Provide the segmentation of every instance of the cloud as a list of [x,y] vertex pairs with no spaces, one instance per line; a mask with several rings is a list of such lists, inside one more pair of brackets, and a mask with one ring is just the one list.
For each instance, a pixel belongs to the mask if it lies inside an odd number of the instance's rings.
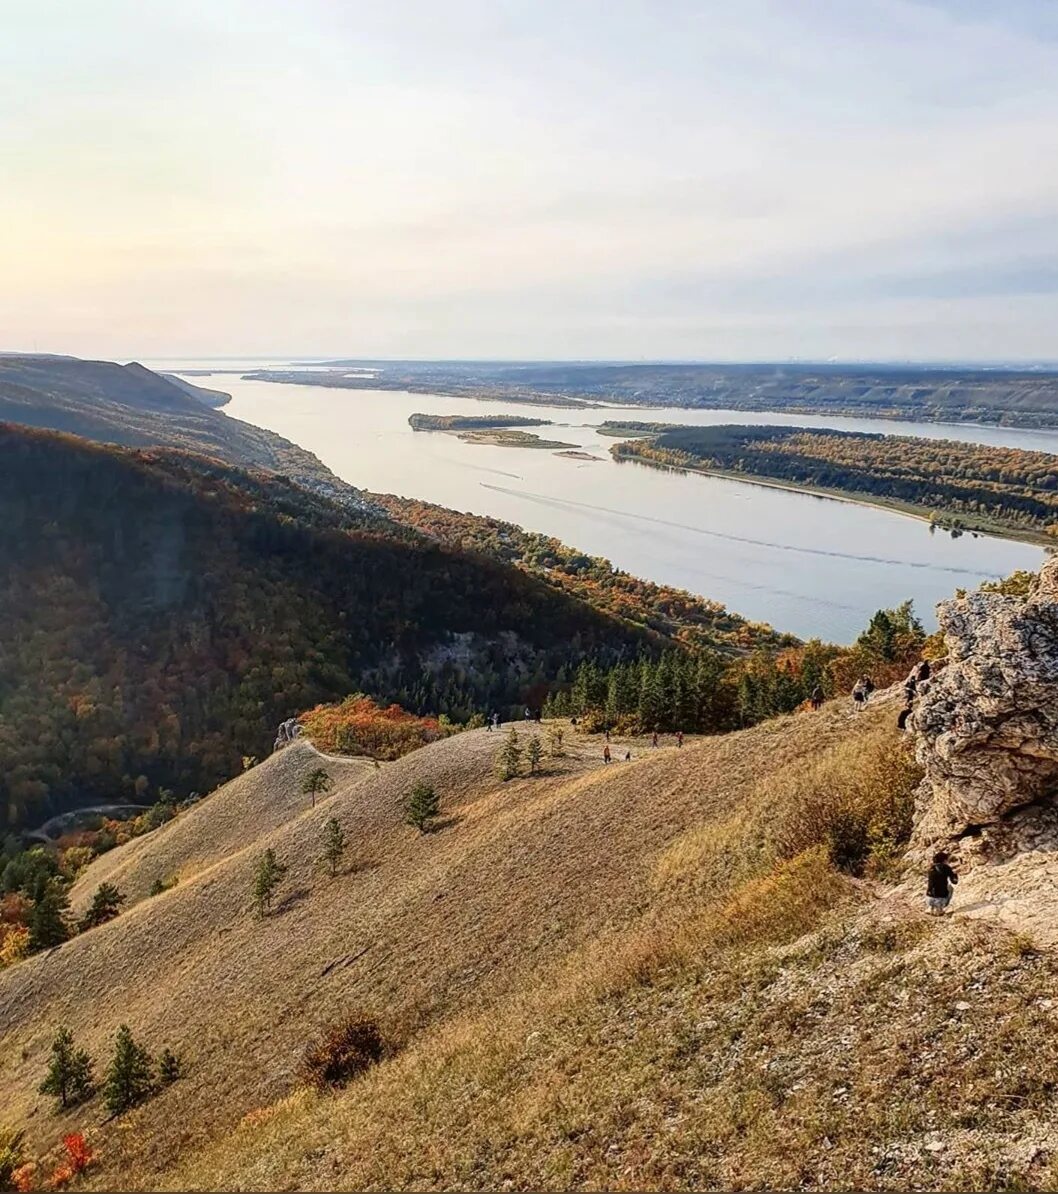
[[270,352],[506,356],[832,355],[848,343],[850,355],[1043,355],[1052,350],[1058,197],[1058,36],[1042,5],[814,0],[532,2],[392,0],[384,6],[323,0],[195,0],[173,7],[104,0],[83,7],[46,0],[17,7],[0,48],[0,136],[4,281],[0,319],[9,341],[95,355]]

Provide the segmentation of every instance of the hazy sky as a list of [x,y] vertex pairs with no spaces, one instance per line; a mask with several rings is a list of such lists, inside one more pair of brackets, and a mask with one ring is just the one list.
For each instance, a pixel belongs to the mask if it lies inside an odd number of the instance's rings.
[[0,347],[115,357],[212,354],[672,358],[1058,358],[1058,4],[1050,0],[599,0],[4,0],[0,53]]

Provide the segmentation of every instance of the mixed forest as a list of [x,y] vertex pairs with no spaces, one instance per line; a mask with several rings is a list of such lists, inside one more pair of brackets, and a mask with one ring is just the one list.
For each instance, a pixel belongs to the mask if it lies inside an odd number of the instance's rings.
[[593,656],[614,661],[663,648],[664,638],[610,615],[524,571],[312,494],[284,478],[243,472],[213,460],[165,450],[138,452],[96,445],[69,436],[1,424],[0,549],[5,561],[0,592],[0,808],[8,828],[30,827],[66,807],[133,798],[146,804],[163,788],[181,797],[208,790],[239,771],[244,756],[261,756],[270,748],[278,721],[361,690],[419,713],[445,712],[461,721],[487,706],[506,709],[545,689],[560,670]]
[[610,450],[616,460],[637,460],[659,465],[749,476],[873,501],[924,514],[937,524],[958,533],[964,530],[1004,533],[1032,540],[1052,541],[1058,530],[1058,455],[991,445],[843,431],[766,426],[722,425],[718,426],[670,428],[649,439],[618,443]]

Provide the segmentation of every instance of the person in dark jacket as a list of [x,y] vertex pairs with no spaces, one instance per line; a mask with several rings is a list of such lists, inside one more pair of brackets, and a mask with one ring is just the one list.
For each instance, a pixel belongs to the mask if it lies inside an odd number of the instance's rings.
[[813,690],[811,696],[811,706],[813,710],[819,710],[824,702],[824,692],[821,686],[817,685]]
[[927,904],[931,915],[943,915],[951,901],[953,886],[958,883],[958,876],[949,864],[947,854],[939,851],[934,856],[927,878]]

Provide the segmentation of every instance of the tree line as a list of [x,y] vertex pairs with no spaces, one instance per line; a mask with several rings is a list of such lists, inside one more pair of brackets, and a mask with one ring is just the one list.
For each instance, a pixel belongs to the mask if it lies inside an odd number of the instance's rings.
[[987,530],[991,526],[1058,535],[1058,455],[992,445],[845,431],[725,425],[713,427],[673,428],[647,440],[616,444],[611,451],[617,460],[634,458],[677,467],[706,468],[777,479],[800,485],[879,496],[961,518],[969,526]]

